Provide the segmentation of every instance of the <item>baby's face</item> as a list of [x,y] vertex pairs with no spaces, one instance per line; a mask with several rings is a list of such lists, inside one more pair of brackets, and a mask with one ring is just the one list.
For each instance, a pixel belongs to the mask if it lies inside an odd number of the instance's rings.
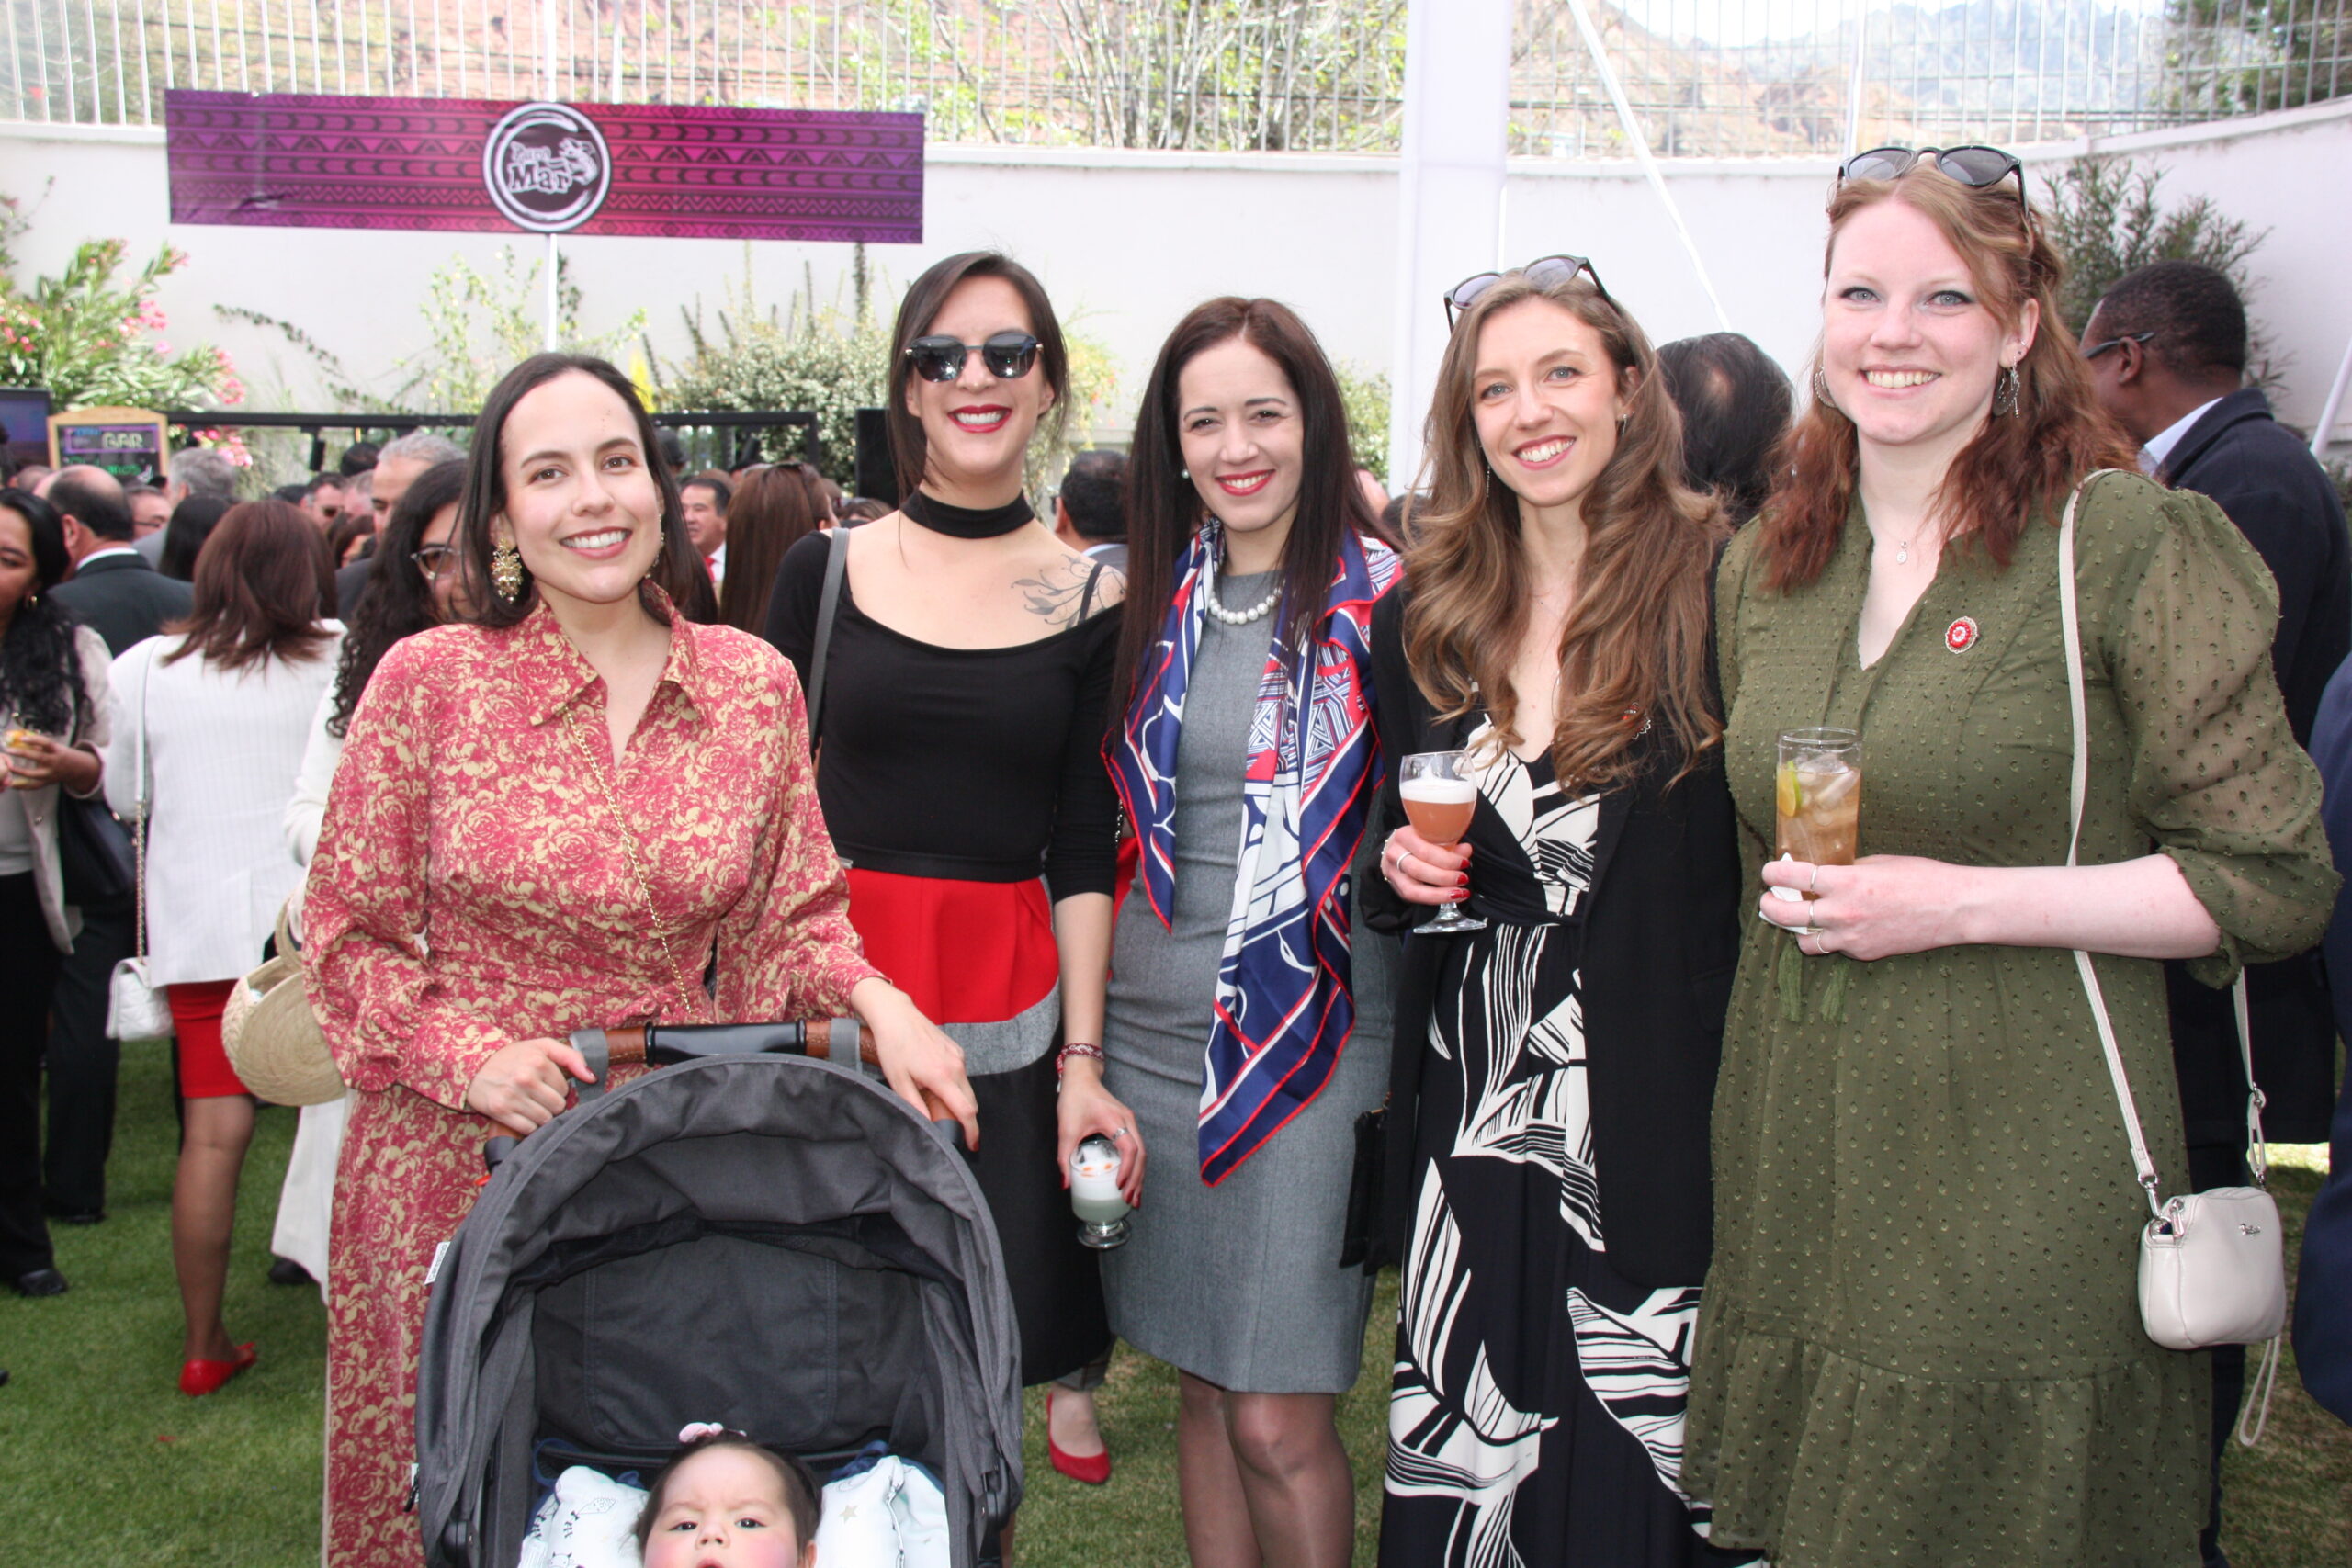
[[775,1469],[758,1456],[736,1448],[715,1448],[692,1456],[673,1471],[667,1482],[663,1504],[647,1538],[643,1568],[806,1568],[813,1554],[813,1542],[803,1550]]

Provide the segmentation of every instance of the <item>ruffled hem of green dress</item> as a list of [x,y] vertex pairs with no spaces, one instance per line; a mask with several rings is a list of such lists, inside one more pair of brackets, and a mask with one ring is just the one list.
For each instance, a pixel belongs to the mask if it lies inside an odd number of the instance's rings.
[[1693,1379],[1684,1480],[1690,1495],[1712,1504],[1713,1544],[1763,1549],[1776,1568],[2195,1568],[2207,1495],[2202,1445],[2210,1385],[2206,1358],[2161,1351],[2081,1377],[1965,1381],[1894,1373],[1806,1340],[1717,1323],[1703,1333]]

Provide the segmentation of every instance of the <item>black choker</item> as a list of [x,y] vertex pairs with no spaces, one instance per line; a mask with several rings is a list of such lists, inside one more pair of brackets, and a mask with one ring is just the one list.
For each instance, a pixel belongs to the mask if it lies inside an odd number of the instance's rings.
[[950,504],[918,490],[904,500],[901,509],[906,516],[922,526],[956,538],[982,539],[1003,536],[1034,520],[1035,515],[1024,496],[1017,494],[1011,502],[995,508],[973,509]]

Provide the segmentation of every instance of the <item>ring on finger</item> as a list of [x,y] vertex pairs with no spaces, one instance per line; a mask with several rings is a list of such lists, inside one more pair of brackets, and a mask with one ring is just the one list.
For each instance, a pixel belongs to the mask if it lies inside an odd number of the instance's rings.
[[1813,868],[1809,877],[1806,891],[1810,893],[1817,893],[1817,880],[1819,865],[1815,864]]

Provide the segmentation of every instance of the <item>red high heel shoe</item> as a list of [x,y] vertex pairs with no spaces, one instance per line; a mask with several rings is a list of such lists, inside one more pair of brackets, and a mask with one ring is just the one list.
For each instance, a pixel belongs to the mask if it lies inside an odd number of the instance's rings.
[[1046,1410],[1050,1463],[1057,1472],[1082,1483],[1097,1486],[1105,1483],[1111,1473],[1111,1459],[1106,1447],[1103,1452],[1093,1456],[1081,1457],[1072,1455],[1061,1449],[1052,1437],[1051,1414],[1054,1391],[1049,1388],[1046,1396]]
[[217,1391],[243,1371],[254,1364],[258,1356],[254,1343],[239,1346],[235,1358],[231,1359],[189,1359],[183,1363],[178,1385],[181,1393],[193,1397],[207,1395]]

